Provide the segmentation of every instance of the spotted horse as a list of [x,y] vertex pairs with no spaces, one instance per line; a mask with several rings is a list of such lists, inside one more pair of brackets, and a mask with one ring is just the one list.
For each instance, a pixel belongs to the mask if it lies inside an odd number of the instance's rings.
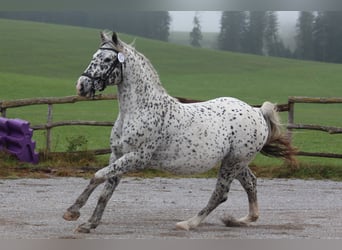
[[181,103],[169,95],[163,87],[156,71],[148,59],[132,46],[125,43],[119,39],[116,33],[108,32],[101,32],[101,44],[84,73],[79,77],[76,87],[79,96],[93,97],[96,91],[101,91],[109,85],[117,85],[117,93],[119,105],[119,113],[111,132],[110,143],[112,151],[108,166],[97,171],[86,188],[76,200],[74,204],[68,208],[63,217],[66,220],[77,220],[80,215],[79,211],[86,203],[89,197],[96,187],[105,182],[105,184],[95,209],[88,221],[78,226],[76,232],[89,233],[98,226],[107,203],[124,174],[150,167],[180,174],[192,174],[206,171],[220,163],[216,187],[206,206],[194,217],[176,224],[176,228],[188,230],[196,227],[220,204],[227,200],[229,190],[233,179],[237,179],[246,191],[249,203],[249,213],[245,217],[238,219],[227,217],[223,222],[228,226],[244,226],[257,220],[259,215],[257,199],[256,178],[251,171],[248,166],[258,152],[277,157],[281,157],[293,163],[295,151],[282,131],[275,105],[267,101],[259,108],[255,108],[237,99],[229,97],[222,97],[204,102],[189,104]]

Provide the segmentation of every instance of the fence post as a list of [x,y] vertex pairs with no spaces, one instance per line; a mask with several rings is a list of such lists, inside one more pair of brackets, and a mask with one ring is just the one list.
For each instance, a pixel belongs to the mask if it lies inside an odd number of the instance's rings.
[[51,151],[51,140],[52,142],[51,135],[51,127],[50,127],[52,122],[53,114],[53,106],[52,104],[48,104],[47,122],[46,135],[46,153],[50,153]]
[[[294,103],[290,98],[288,101],[288,125],[290,126],[294,124]],[[291,143],[292,141],[292,129],[288,127],[287,130],[287,135]]]
[[1,108],[1,116],[4,118],[6,118],[6,108]]

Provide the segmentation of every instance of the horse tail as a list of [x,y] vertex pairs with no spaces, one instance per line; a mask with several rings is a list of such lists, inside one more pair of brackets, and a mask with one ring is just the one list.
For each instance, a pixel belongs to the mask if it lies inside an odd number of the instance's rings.
[[288,136],[283,131],[276,105],[269,102],[264,102],[261,107],[261,111],[268,125],[269,133],[267,141],[263,148],[262,147],[261,153],[267,156],[275,157],[279,157],[284,159],[292,166],[296,166],[297,162],[295,156],[297,153],[297,149],[291,145],[291,141],[290,141]]

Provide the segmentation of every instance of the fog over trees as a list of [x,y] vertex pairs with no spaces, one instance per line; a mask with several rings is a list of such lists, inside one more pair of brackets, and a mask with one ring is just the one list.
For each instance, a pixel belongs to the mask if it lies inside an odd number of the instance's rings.
[[[308,60],[313,60],[338,63],[342,63],[342,11],[315,12],[300,12],[298,17],[295,31],[290,35],[295,39],[296,45],[295,49],[291,49],[287,48],[279,35],[279,25],[277,12],[271,11],[223,11],[221,15],[220,28],[218,36],[218,41],[219,49],[237,52],[254,54],[259,55],[289,57]],[[164,41],[168,41],[170,33],[170,25],[172,21],[168,11],[129,11],[87,12],[75,11],[53,12],[39,12],[35,11],[19,12],[8,12],[0,11],[0,18],[6,18],[27,20],[89,27],[114,30],[120,32],[131,34]],[[201,22],[196,14],[193,20],[193,29],[189,31],[189,44],[199,47],[204,36],[201,31]]]
[[0,18],[7,18],[27,20],[42,22],[81,26],[114,30],[116,31],[164,41],[168,41],[170,24],[171,20],[169,13],[166,11],[117,11],[109,12],[96,11],[88,12],[74,11],[52,12],[22,11],[17,12],[0,12]]
[[190,44],[195,47],[201,47],[201,40],[203,39],[200,22],[199,18],[197,14],[198,13],[196,13],[193,20],[193,25],[194,25],[192,30],[189,35],[190,37]]

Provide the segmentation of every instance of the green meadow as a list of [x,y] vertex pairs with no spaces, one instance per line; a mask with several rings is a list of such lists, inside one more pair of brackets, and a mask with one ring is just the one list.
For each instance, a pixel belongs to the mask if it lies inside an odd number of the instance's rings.
[[[195,48],[119,34],[120,38],[127,43],[135,42],[134,46],[150,60],[158,72],[164,86],[170,95],[205,100],[221,96],[231,96],[239,98],[250,104],[260,104],[266,100],[277,103],[286,103],[289,96],[333,97],[342,95],[342,65],[259,56]],[[70,96],[75,94],[75,82],[88,64],[99,43],[99,30],[85,28],[0,19],[0,101],[26,98]],[[53,121],[72,120],[85,120],[114,121],[117,114],[117,101],[104,101],[102,102],[86,102],[64,105],[54,105],[53,114]],[[70,138],[87,137],[87,142],[83,147],[89,149],[108,148],[110,127],[79,127],[65,127],[53,129],[53,151],[65,151],[70,143]],[[295,122],[342,127],[342,104],[329,105],[296,104]],[[313,132],[297,129],[294,133],[294,144],[304,151],[342,153],[342,135],[332,135],[322,132]],[[26,119],[33,125],[46,123],[47,105],[12,109],[7,110],[7,117]],[[300,162],[305,165],[336,166],[341,168],[342,160],[318,158],[299,157]],[[267,166],[282,165],[280,161],[258,156],[254,164]],[[37,150],[44,150],[44,132],[36,131],[33,139],[37,141]],[[116,87],[108,87],[104,93],[116,93]],[[287,122],[287,113],[282,113],[283,123]]]

